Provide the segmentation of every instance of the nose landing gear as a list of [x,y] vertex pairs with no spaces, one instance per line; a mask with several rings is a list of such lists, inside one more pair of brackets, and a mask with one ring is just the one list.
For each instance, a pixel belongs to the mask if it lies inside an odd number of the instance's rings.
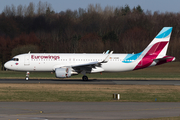
[[29,76],[30,72],[27,71],[25,80],[28,81],[29,80]]

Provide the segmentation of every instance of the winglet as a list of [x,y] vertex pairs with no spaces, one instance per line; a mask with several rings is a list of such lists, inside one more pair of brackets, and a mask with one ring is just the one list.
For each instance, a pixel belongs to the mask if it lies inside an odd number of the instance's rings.
[[107,56],[101,63],[107,63],[109,60],[110,55],[114,52],[112,50]]
[[109,52],[109,50],[107,50],[105,54],[108,54]]
[[108,50],[105,52],[104,50],[103,54],[109,54],[109,50]]

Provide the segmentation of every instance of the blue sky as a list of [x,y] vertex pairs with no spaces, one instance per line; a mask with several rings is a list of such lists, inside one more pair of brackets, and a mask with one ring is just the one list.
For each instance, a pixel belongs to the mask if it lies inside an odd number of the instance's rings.
[[[96,4],[96,3],[100,4],[102,8],[103,8],[108,5],[108,6],[119,7],[125,6],[127,4],[129,5],[131,9],[135,6],[140,5],[144,11],[149,10],[153,12],[155,11],[164,12],[176,12],[174,13],[180,12],[180,0],[41,0],[42,2],[46,2],[46,1],[51,4],[54,11],[56,12],[65,11],[68,9],[75,10],[81,7],[82,8],[87,8],[88,6],[88,4]],[[24,5],[28,6],[30,2],[36,3],[35,4],[36,6],[39,1],[40,0],[0,0],[0,13],[1,13],[6,5],[12,6],[10,5],[14,4],[16,7],[20,4],[24,6]]]

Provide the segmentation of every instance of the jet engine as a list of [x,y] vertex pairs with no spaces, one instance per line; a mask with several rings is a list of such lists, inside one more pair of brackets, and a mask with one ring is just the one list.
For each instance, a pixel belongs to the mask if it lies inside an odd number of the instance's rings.
[[57,68],[55,69],[55,73],[57,78],[66,78],[71,77],[71,71],[72,71],[70,67],[65,67],[61,68]]

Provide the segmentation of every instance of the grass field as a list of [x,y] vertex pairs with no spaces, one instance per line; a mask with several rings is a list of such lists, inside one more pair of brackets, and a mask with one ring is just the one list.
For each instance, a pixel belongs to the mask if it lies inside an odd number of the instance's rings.
[[[94,79],[96,78],[98,79],[103,78],[107,78],[130,79],[176,79],[180,80],[180,62],[171,62],[173,63],[169,63],[161,65],[148,68],[139,70],[126,72],[114,73],[102,73],[102,76],[100,73],[94,74],[87,74],[87,75],[90,79]],[[25,77],[26,72],[22,72],[6,71],[0,71],[0,78],[5,78],[3,79],[10,78],[20,78],[24,79]],[[38,79],[45,78],[50,78],[54,79],[55,78],[55,74],[50,72],[31,72],[30,74],[30,78],[40,78]],[[73,76],[71,78],[81,79],[82,75],[80,73],[79,75]]]
[[[41,101],[48,102],[50,101],[54,102],[61,101],[66,101],[72,102],[70,101],[91,102],[124,102],[128,101],[141,102],[155,102],[155,98],[157,103],[158,102],[180,102],[180,86],[169,86],[147,85],[87,85],[65,84],[0,84],[0,101]],[[113,93],[119,93],[121,98],[119,101],[115,100],[113,100]]]

